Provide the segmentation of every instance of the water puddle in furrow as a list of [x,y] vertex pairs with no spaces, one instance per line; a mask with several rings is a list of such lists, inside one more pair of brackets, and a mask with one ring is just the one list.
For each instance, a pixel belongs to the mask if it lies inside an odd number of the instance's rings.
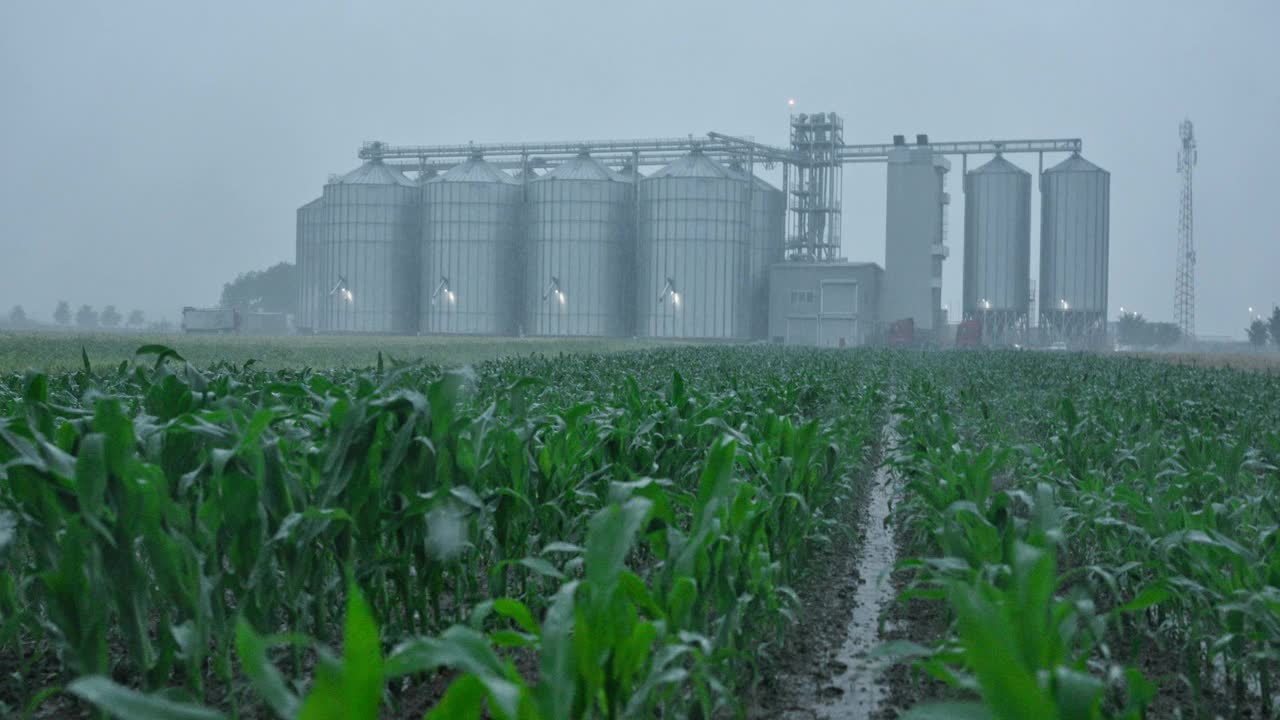
[[893,416],[885,428],[883,439],[885,458],[874,477],[867,505],[865,537],[857,567],[860,580],[855,593],[854,609],[848,625],[845,642],[835,657],[838,666],[845,668],[833,678],[832,684],[842,692],[832,694],[817,709],[831,718],[868,718],[878,710],[887,693],[879,664],[867,657],[882,641],[879,630],[879,617],[893,600],[894,590],[890,581],[890,574],[897,559],[896,548],[892,527],[885,524],[890,514],[893,475],[885,465],[896,449],[898,438],[895,430],[897,418]]

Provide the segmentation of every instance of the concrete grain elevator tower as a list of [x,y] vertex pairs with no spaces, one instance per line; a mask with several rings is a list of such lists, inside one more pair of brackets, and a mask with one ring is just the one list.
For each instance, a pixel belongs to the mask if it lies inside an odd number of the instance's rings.
[[942,263],[949,253],[946,243],[946,208],[950,199],[945,190],[945,174],[950,170],[950,162],[930,148],[927,135],[918,135],[916,146],[907,146],[901,136],[894,136],[894,147],[887,156],[887,202],[885,267],[883,281],[881,316],[886,324],[910,318],[917,332],[931,333],[945,325],[941,309]]

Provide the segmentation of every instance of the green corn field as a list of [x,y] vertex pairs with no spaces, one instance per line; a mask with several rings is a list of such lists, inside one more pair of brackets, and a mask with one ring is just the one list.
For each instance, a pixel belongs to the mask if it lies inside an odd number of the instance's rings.
[[1280,641],[1280,382],[1268,375],[1180,367],[1114,358],[1007,353],[926,356],[898,364],[895,410],[903,443],[894,462],[903,479],[899,532],[910,559],[900,562],[904,602],[944,604],[951,622],[947,638],[930,643],[895,642],[885,653],[912,660],[921,692],[929,679],[947,685],[951,701],[915,709],[916,717],[1080,718],[1205,717],[1275,717]]
[[[896,543],[894,631],[875,654],[910,702],[884,711],[889,718],[1037,718],[1274,717],[1280,666],[1280,380],[1267,375],[1083,355],[802,350],[772,347],[670,347],[609,354],[527,355],[452,367],[378,359],[368,367],[267,369],[252,362],[190,363],[168,346],[146,345],[133,358],[99,366],[86,350],[78,369],[0,373],[0,717],[241,718],[708,718],[756,716],[760,688],[807,612],[799,587],[822,576],[821,551],[859,531],[840,519],[865,501],[880,463],[891,468]],[[912,616],[925,610],[942,618],[942,631],[912,635]]]

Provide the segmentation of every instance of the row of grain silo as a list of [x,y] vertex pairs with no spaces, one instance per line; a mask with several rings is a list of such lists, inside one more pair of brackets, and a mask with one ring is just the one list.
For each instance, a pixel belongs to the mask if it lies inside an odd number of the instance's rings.
[[333,333],[403,333],[412,328],[415,320],[412,310],[416,294],[416,251],[412,239],[418,225],[417,186],[399,172],[379,162],[370,162],[327,183],[320,198],[299,208],[296,256],[300,290],[296,323],[299,328],[320,328]]
[[299,329],[322,333],[432,334],[705,338],[744,339],[765,336],[768,266],[782,259],[785,200],[781,192],[739,167],[724,166],[696,150],[648,176],[613,171],[584,152],[542,175],[512,176],[477,155],[442,174],[414,182],[377,159],[327,183],[322,197],[298,209]]
[[[1090,335],[1105,330],[1109,247],[1109,173],[1075,154],[1041,174],[1040,268],[1038,294],[1039,324],[1059,335]],[[965,318],[981,319],[988,337],[1010,339],[1027,330],[1030,320],[1031,174],[998,155],[988,163],[965,174],[965,221],[963,307]]]

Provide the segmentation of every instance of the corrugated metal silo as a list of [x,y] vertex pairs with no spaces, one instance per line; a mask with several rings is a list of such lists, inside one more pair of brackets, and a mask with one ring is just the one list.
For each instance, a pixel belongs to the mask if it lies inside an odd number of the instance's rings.
[[426,333],[512,335],[516,325],[516,304],[520,283],[518,251],[524,192],[521,182],[476,156],[422,186],[422,203],[420,331]]
[[527,184],[528,220],[524,260],[523,331],[535,335],[622,336],[630,334],[632,314],[627,290],[634,259],[632,220],[634,184],[584,153]]
[[750,185],[734,177],[728,170],[697,150],[639,181],[637,334],[647,337],[704,338],[743,338],[749,334],[747,308],[750,231],[747,211]]
[[[783,192],[757,176],[751,175],[752,190],[750,213],[750,242],[748,268],[749,287],[748,312],[750,317],[749,328],[750,338],[765,338],[768,332],[769,273],[772,265],[783,261],[785,226],[786,200]],[[747,180],[749,174],[740,164],[734,163],[729,166],[730,172],[740,179]]]
[[984,334],[991,338],[1010,340],[1011,335],[1026,329],[1030,296],[1030,206],[1031,174],[998,155],[989,162],[967,173],[965,180],[965,213],[963,311],[966,318],[976,318],[983,322]]
[[1109,173],[1075,154],[1070,158],[1044,172],[1041,178],[1041,233],[1039,311],[1041,323],[1051,334],[1061,337],[1095,336],[1105,332],[1108,292],[1109,242]]
[[619,168],[617,172],[626,179],[632,182],[637,182],[644,179],[643,173],[634,165],[628,163]]
[[324,187],[325,229],[319,268],[321,285],[324,293],[315,329],[322,332],[385,333],[408,333],[413,331],[416,312],[416,240],[418,213],[415,184],[398,171],[375,159],[332,181]]
[[534,168],[528,168],[515,172],[514,177],[515,179],[523,184],[527,184],[541,177]]
[[323,250],[326,212],[322,196],[298,208],[296,230],[296,270],[298,281],[298,296],[295,326],[304,331],[315,331],[330,286],[326,287],[321,263]]

